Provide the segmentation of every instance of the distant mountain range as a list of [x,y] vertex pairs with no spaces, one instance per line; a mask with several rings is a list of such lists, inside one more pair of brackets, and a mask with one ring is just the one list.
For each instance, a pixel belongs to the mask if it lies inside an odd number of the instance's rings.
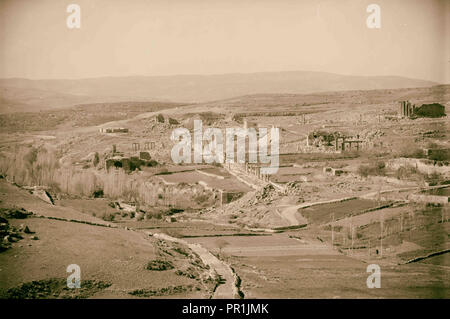
[[36,111],[37,110],[71,106],[79,104],[103,102],[138,101],[202,102],[225,99],[244,95],[280,93],[297,94],[350,90],[395,89],[402,88],[429,87],[438,84],[433,82],[394,76],[351,76],[320,72],[291,71],[293,72],[271,72],[244,74],[201,75],[147,76],[117,77],[109,77],[68,80],[33,80],[17,78],[0,79],[0,112]]

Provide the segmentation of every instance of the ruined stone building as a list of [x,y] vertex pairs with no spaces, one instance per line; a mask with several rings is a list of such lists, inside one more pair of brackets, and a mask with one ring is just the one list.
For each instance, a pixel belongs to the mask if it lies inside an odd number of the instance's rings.
[[409,101],[402,101],[400,102],[399,115],[402,117],[410,117],[414,115],[415,111],[415,105],[410,103]]

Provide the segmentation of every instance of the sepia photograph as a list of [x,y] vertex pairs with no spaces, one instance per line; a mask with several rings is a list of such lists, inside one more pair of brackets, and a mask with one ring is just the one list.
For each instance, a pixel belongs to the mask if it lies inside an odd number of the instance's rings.
[[180,318],[233,316],[253,317],[278,315],[270,300],[291,300],[293,307],[302,300],[361,299],[450,299],[450,0],[0,0],[0,298],[2,305],[17,299],[107,299],[146,300],[160,306],[167,299],[179,301],[165,306]]

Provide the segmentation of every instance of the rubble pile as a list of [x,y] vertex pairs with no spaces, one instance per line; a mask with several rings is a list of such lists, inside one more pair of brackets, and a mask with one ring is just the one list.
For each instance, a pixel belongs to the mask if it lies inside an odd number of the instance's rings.
[[303,191],[301,186],[302,182],[297,181],[287,182],[285,189],[285,194],[288,195],[301,195]]
[[377,129],[375,130],[364,130],[359,134],[362,139],[366,140],[370,140],[374,139],[379,138],[385,135],[386,134],[382,131]]
[[264,202],[268,202],[272,201],[278,197],[279,197],[279,193],[272,184],[268,184],[265,186],[259,191],[255,194],[254,200],[254,204],[258,203],[262,201]]
[[178,126],[180,123],[175,119],[166,116],[166,117],[161,114],[159,114],[155,116],[144,121],[144,127],[145,125],[144,133],[157,132],[163,133],[171,129],[175,126]]

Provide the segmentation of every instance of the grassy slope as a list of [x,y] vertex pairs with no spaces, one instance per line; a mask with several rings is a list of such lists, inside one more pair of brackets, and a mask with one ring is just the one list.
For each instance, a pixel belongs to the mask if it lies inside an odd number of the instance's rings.
[[[33,280],[40,280],[52,278],[67,279],[66,267],[71,264],[78,264],[81,268],[81,274],[82,280],[99,280],[113,284],[93,297],[132,297],[127,293],[136,289],[159,289],[171,286],[184,286],[202,287],[202,291],[184,291],[175,295],[179,297],[206,297],[207,293],[198,281],[174,274],[177,268],[187,267],[186,260],[183,256],[166,257],[176,265],[175,269],[164,271],[149,271],[145,269],[146,262],[159,257],[159,251],[156,247],[157,240],[138,232],[123,229],[103,227],[71,222],[32,217],[23,220],[10,219],[10,224],[17,227],[21,224],[27,225],[40,240],[32,240],[30,235],[25,235],[23,239],[13,244],[12,248],[0,254],[0,297],[4,296],[8,289]],[[69,208],[52,206],[12,186],[1,180],[0,185],[0,207],[9,207],[13,204],[26,209],[45,216],[102,223],[103,221]]]

